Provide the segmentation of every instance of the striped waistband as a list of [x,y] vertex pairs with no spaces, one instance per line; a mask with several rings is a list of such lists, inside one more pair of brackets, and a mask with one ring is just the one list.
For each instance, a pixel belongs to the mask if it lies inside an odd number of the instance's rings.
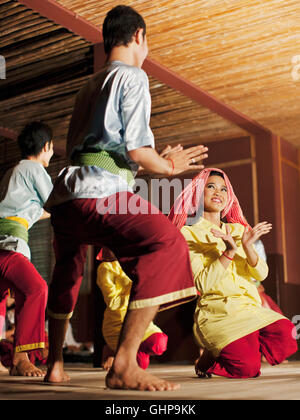
[[103,150],[103,151],[91,153],[76,153],[72,158],[72,164],[80,166],[96,166],[104,169],[116,175],[120,176],[132,187],[134,183],[134,176],[130,167],[126,161],[119,155],[113,152]]
[[0,218],[0,235],[7,235],[16,237],[25,240],[28,244],[28,224],[27,220],[22,218],[16,217],[7,217],[5,218]]

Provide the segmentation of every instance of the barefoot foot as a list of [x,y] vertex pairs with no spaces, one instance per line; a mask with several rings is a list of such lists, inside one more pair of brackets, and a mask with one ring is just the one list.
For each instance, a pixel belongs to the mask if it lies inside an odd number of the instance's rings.
[[125,389],[145,391],[173,391],[179,389],[180,385],[172,383],[168,381],[159,378],[147,372],[136,365],[132,365],[121,371],[117,371],[114,366],[111,368],[106,377],[106,384],[108,388],[115,389]]
[[29,361],[25,360],[23,360],[14,365],[10,370],[10,375],[13,376],[18,376],[37,377],[42,377],[46,374],[42,370],[38,368]]
[[109,371],[109,370],[112,366],[113,365],[114,357],[111,357],[111,356],[107,358],[102,364],[102,368],[107,371]]
[[114,359],[115,354],[114,353],[107,345],[104,345],[102,353],[101,367],[105,370],[107,371],[112,367]]
[[63,363],[59,362],[57,362],[52,365],[49,365],[48,370],[44,379],[44,382],[53,383],[61,383],[70,381],[70,377],[66,374],[64,370]]

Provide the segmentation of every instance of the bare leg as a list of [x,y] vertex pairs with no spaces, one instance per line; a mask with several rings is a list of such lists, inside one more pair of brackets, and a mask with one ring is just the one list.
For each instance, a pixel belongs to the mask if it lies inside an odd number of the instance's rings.
[[15,351],[13,358],[13,365],[11,369],[10,370],[10,375],[13,376],[21,376],[38,377],[42,377],[46,374],[43,371],[31,363],[26,352],[22,352],[16,353]]
[[[106,381],[107,387],[111,388],[145,390],[153,391],[174,390],[179,388],[179,386],[158,378],[146,372],[138,366],[136,358],[137,352],[146,328],[153,319],[157,311],[158,307],[151,307],[135,310],[129,310],[126,316],[121,333],[120,343],[112,367],[107,374]],[[69,321],[67,320],[58,320],[49,318],[49,346],[48,369],[45,379],[46,382],[55,383],[68,381],[69,377],[64,373],[62,351],[65,334],[67,330]]]
[[129,389],[148,391],[171,391],[179,388],[179,385],[168,382],[150,374],[138,366],[136,358],[138,349],[142,340],[145,330],[154,317],[158,309],[158,306],[132,310],[128,310],[121,333],[120,341],[113,364],[106,377],[106,384],[108,388]]
[[63,346],[64,340],[67,330],[69,324],[69,320],[59,320],[49,317],[49,354],[47,362],[48,370],[44,380],[45,382],[56,383],[69,381],[69,376],[64,372],[63,357]]

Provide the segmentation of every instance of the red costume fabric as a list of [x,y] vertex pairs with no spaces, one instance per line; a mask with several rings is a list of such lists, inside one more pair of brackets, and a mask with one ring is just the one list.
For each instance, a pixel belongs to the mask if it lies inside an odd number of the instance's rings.
[[[101,247],[106,246],[115,254],[123,270],[133,282],[129,304],[129,309],[135,309],[150,306],[160,305],[160,310],[191,300],[197,296],[190,264],[188,247],[183,237],[167,218],[149,203],[138,196],[128,192],[124,192],[102,199],[75,199],[51,208],[51,220],[54,231],[54,245],[56,260],[52,281],[49,288],[48,312],[51,317],[59,319],[67,319],[71,317],[75,306],[82,277],[87,248],[88,244]],[[132,199],[136,204],[136,212],[132,215]]]
[[17,352],[34,350],[45,346],[45,312],[47,300],[48,288],[46,283],[30,261],[20,253],[6,250],[0,250],[0,296],[5,294],[9,288],[13,290],[15,298],[15,322],[14,345]]
[[137,355],[137,360],[138,364],[142,369],[146,369],[149,365],[150,360],[150,356],[163,354],[167,348],[168,336],[163,333],[154,333],[141,343]]
[[6,303],[8,295],[8,291],[7,290],[2,293],[2,297],[0,294],[0,341],[2,337],[2,333],[5,322],[6,310]]
[[288,319],[281,319],[265,327],[231,343],[222,350],[217,360],[212,367],[207,370],[207,373],[232,378],[248,378],[260,376],[261,356],[263,354],[269,364],[274,365],[280,364],[288,357],[297,351],[297,343],[293,336],[293,330],[295,327]]
[[[13,367],[14,346],[10,341],[4,339],[4,340],[0,341],[0,360],[3,365],[7,368]],[[48,347],[48,337],[46,332],[45,335],[45,343],[47,351],[44,354],[44,349],[39,349],[28,352],[28,356],[31,363],[37,365],[46,365],[47,361]]]

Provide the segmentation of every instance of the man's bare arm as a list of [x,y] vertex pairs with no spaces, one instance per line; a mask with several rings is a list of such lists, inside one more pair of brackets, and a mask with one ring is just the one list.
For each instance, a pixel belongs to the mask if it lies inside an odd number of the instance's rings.
[[208,148],[202,145],[196,146],[187,149],[173,148],[169,153],[165,153],[164,156],[160,156],[155,149],[145,147],[139,148],[128,152],[130,159],[137,163],[147,172],[169,176],[175,175],[190,170],[202,170],[204,167],[200,162],[207,157],[207,153]]

